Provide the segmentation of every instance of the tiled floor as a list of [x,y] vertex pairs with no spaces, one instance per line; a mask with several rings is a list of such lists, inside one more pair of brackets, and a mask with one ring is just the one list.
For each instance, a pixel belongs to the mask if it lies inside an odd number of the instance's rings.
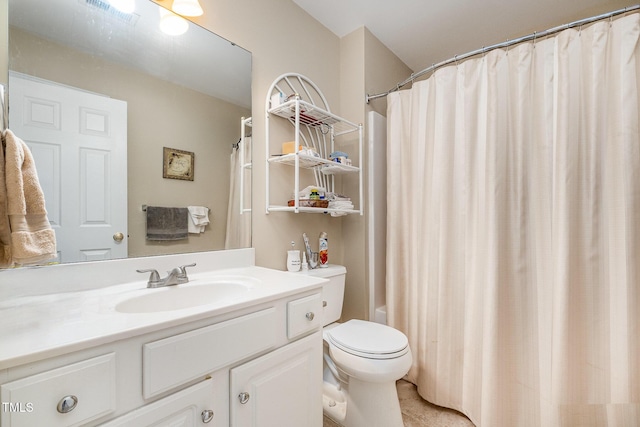
[[[474,427],[473,423],[463,415],[456,411],[436,406],[424,401],[418,394],[414,385],[401,379],[397,384],[398,393],[405,427]],[[338,427],[338,425],[325,416],[323,427]]]

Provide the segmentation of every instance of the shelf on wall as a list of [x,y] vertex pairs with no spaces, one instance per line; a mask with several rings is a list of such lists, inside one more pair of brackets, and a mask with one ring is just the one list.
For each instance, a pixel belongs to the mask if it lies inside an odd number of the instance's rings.
[[354,173],[359,172],[360,168],[349,165],[346,165],[329,160],[314,156],[298,153],[291,153],[291,154],[272,156],[267,160],[271,163],[295,166],[296,155],[298,157],[299,167],[308,169],[319,168],[320,172],[327,175],[332,175],[348,173]]
[[[363,127],[331,113],[328,103],[319,88],[307,78],[297,73],[287,73],[277,78],[270,87],[265,100],[266,119],[265,126],[266,139],[265,143],[266,161],[265,188],[266,212],[325,213],[337,216],[344,214],[363,214]],[[312,178],[316,187],[324,188],[327,193],[336,193],[336,175],[350,174],[349,181],[357,178],[358,195],[350,198],[353,202],[352,209],[326,208],[300,206],[300,189]],[[290,173],[295,206],[271,204],[270,185],[271,168],[287,173],[280,165],[292,167]],[[272,155],[270,122],[277,117],[279,121],[284,119],[293,126],[293,147],[305,147],[299,152],[281,155]],[[358,153],[352,156],[357,165],[347,165],[330,160],[329,153],[335,152],[337,138],[339,143],[348,143],[350,147],[353,139],[358,138]],[[311,170],[311,174],[306,173],[301,177],[301,169]],[[286,96],[290,100],[281,102]]]
[[300,124],[312,127],[317,127],[321,129],[324,127],[333,127],[334,136],[339,136],[348,133],[358,131],[358,125],[349,122],[344,119],[306,101],[294,99],[269,110],[269,113],[295,122],[295,111],[296,101],[300,106]]
[[355,214],[359,214],[361,210],[351,209],[337,209],[327,208],[305,207],[299,207],[279,205],[269,205],[269,211],[274,212],[294,212],[314,213],[325,214],[338,213]]

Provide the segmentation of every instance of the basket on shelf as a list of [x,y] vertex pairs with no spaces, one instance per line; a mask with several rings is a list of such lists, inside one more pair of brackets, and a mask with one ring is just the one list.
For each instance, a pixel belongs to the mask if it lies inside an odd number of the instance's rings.
[[[329,200],[320,200],[304,199],[300,199],[299,202],[299,207],[308,207],[327,208],[329,204]],[[291,206],[295,206],[295,199],[294,201],[293,199],[288,201],[288,206],[293,207]]]

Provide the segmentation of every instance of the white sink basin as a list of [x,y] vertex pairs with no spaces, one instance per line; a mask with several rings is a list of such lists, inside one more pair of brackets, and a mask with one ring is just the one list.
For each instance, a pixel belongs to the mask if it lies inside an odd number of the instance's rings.
[[148,293],[127,299],[119,303],[115,307],[116,311],[124,313],[149,313],[179,310],[210,304],[228,301],[241,296],[250,291],[253,279],[242,279],[220,279],[183,284],[154,289],[148,289]]

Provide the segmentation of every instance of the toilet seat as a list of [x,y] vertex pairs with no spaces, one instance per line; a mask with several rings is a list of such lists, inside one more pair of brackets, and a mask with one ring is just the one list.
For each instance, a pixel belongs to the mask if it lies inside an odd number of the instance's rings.
[[406,336],[401,332],[388,326],[372,322],[354,319],[337,326],[327,331],[326,336],[327,340],[333,345],[343,351],[352,355],[372,359],[391,359],[400,357],[404,355],[409,351],[408,340]]

